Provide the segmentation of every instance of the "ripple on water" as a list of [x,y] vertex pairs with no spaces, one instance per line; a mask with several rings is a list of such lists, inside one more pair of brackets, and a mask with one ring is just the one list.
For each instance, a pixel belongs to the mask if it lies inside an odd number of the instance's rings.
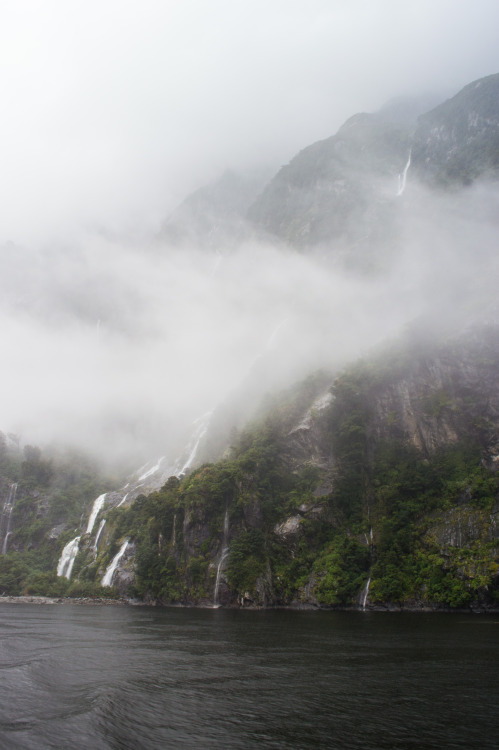
[[382,749],[395,748],[496,748],[495,711],[499,695],[495,666],[499,652],[497,626],[483,627],[491,618],[460,618],[456,616],[364,616],[360,613],[248,613],[244,612],[61,607],[45,610],[41,607],[2,605],[0,625],[0,746],[7,748],[60,748],[106,750],[117,748],[214,748],[247,749],[288,748]]

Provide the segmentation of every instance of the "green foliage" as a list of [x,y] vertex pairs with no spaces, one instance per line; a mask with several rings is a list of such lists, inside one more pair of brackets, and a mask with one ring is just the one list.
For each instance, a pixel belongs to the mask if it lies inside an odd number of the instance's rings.
[[354,539],[340,535],[325,547],[314,563],[314,571],[317,581],[314,591],[320,604],[329,606],[350,604],[354,603],[361,589],[367,580],[370,561],[370,552],[368,547]]
[[8,595],[17,596],[23,594],[23,586],[26,579],[30,572],[30,569],[19,553],[13,552],[5,556],[0,556],[0,593]]
[[238,538],[231,541],[229,552],[229,560],[227,568],[227,576],[230,586],[236,591],[243,594],[247,591],[254,593],[258,578],[264,574],[266,567],[265,543],[262,531],[257,529],[251,529],[240,534]]

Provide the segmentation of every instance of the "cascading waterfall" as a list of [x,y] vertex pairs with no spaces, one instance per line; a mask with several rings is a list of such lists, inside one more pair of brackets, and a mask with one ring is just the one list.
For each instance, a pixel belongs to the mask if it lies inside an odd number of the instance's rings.
[[104,504],[106,497],[106,492],[97,498],[94,502],[89,518],[86,531],[87,534],[91,534],[98,514],[102,508]]
[[218,600],[219,590],[222,572],[225,561],[228,556],[229,549],[228,547],[229,521],[228,508],[225,512],[224,523],[223,538],[222,549],[217,569],[214,593],[214,599],[213,603],[216,607],[218,604]]
[[407,173],[411,164],[412,148],[409,152],[409,156],[403,171],[399,176],[399,183],[398,187],[397,196],[401,196],[405,190],[407,178]]
[[213,412],[210,411],[195,421],[196,427],[188,449],[190,452],[187,459],[179,470],[175,470],[175,475],[180,476],[185,473],[186,469],[192,466],[198,450],[199,446],[207,431],[208,430],[209,422]]
[[5,528],[1,550],[1,554],[4,555],[7,553],[9,535],[11,535],[11,521],[14,502],[15,502],[18,484],[16,483],[12,483],[9,489],[9,493],[3,507],[1,522],[1,526]]
[[123,542],[121,547],[119,551],[115,556],[107,568],[101,582],[102,586],[110,587],[112,584],[112,580],[119,563],[125,552],[129,541],[127,537]]
[[96,536],[95,541],[93,546],[95,551],[96,550],[97,550],[100,537],[107,519],[102,519],[99,526]]
[[67,543],[62,552],[57,567],[57,576],[63,576],[70,580],[71,574],[75,559],[79,549],[79,542],[81,537],[79,536]]
[[[82,536],[78,536],[66,544],[63,549],[57,565],[57,575],[65,577],[70,580],[74,562],[79,550],[79,542]],[[86,529],[86,534],[91,534],[98,514],[105,503],[106,493],[104,493],[94,501]],[[97,548],[95,543],[94,548]],[[98,533],[103,529],[101,528]]]
[[[367,582],[364,587],[361,594],[360,599],[360,604],[363,611],[365,611],[368,599],[369,592],[371,580],[371,576],[369,575]],[[370,547],[370,554],[372,559],[373,547],[373,530],[371,525],[368,539],[367,533],[365,536],[366,540],[366,544]]]
[[371,579],[370,576],[363,590],[361,598],[361,602],[362,610],[365,611],[368,597]]
[[[162,456],[153,466],[149,468],[143,473],[138,477],[138,482],[142,481],[156,473],[159,470],[164,459]],[[139,470],[139,472],[146,468],[149,465],[147,464]]]
[[116,507],[119,507],[123,505],[128,497],[130,493],[128,491],[123,497],[120,502]]

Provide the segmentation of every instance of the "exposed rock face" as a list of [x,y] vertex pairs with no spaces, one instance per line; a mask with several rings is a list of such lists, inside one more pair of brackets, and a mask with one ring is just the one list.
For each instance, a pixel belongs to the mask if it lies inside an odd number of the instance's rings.
[[330,448],[324,438],[324,432],[321,422],[321,417],[334,399],[329,387],[326,392],[316,398],[299,423],[292,428],[287,434],[283,449],[283,457],[291,469],[306,462],[323,469],[332,468],[332,456]]
[[410,147],[408,132],[400,125],[387,122],[379,115],[359,114],[347,121],[335,136],[314,144],[303,150],[287,165],[280,170],[251,208],[248,215],[253,222],[269,233],[295,246],[306,248],[322,245],[328,247],[334,242],[342,241],[349,245],[360,242],[364,245],[368,242],[375,243],[387,237],[387,224],[391,224],[391,204],[397,193],[398,177],[407,161]]
[[410,371],[387,383],[379,389],[375,403],[376,415],[374,426],[377,439],[396,434],[409,441],[424,454],[429,455],[439,447],[451,444],[468,435],[470,428],[484,439],[483,450],[492,450],[496,437],[496,431],[499,427],[499,382],[497,378],[499,363],[496,332],[492,329],[455,353],[451,347],[435,356],[418,359]]
[[[252,407],[271,380],[274,361],[262,359],[251,380],[260,381],[253,394],[250,387],[238,391],[239,410],[203,416],[174,461],[162,457],[141,467],[119,491],[109,492],[89,532],[85,533],[90,501],[84,492],[68,514],[63,489],[55,499],[51,486],[51,466],[32,450],[18,472],[25,482],[11,505],[13,481],[0,480],[2,549],[11,538],[13,551],[29,550],[33,539],[60,553],[62,545],[78,532],[75,577],[91,584],[101,580],[117,549],[126,544],[112,583],[123,594],[134,584],[148,601],[254,606],[404,606],[459,606],[476,602],[488,607],[499,601],[497,523],[499,460],[499,331],[491,324],[444,343],[434,340],[375,357],[336,377],[328,375],[290,391],[264,415]],[[193,240],[215,250],[257,230],[301,249],[355,257],[363,273],[370,271],[370,261],[396,245],[398,212],[408,173],[431,186],[463,186],[481,177],[497,179],[499,167],[499,75],[466,86],[458,95],[420,118],[419,124],[389,108],[376,115],[355,115],[332,137],[308,147],[283,168],[255,201],[256,187],[227,174],[215,188],[194,194],[166,227],[164,236],[186,244]],[[243,427],[256,410],[259,422]],[[198,446],[209,435],[211,446]]]
[[414,139],[413,152],[413,167],[420,178],[431,184],[444,185],[448,184],[463,185],[469,184],[482,175],[496,179],[499,173],[499,74],[495,74],[471,83],[463,89],[455,96],[421,117]]
[[499,504],[496,504],[490,512],[479,511],[464,504],[435,517],[426,535],[427,539],[439,545],[443,554],[449,547],[458,548],[469,547],[472,543],[482,540],[488,542],[499,542]]
[[[459,606],[468,602],[481,607],[491,606],[498,583],[498,500],[490,506],[490,491],[498,494],[497,467],[499,424],[499,329],[487,326],[444,344],[427,345],[424,354],[407,351],[389,366],[383,356],[358,374],[340,377],[332,390],[304,390],[310,395],[291,425],[285,421],[280,428],[271,420],[273,436],[262,454],[250,446],[251,461],[245,457],[235,485],[229,483],[236,464],[202,469],[186,491],[170,526],[158,538],[158,554],[172,572],[170,594],[156,597],[161,601],[253,607],[280,606],[313,606],[408,607]],[[398,562],[402,569],[408,559],[418,573],[407,572],[406,594],[401,595],[400,583],[389,583],[389,544],[402,544],[404,525],[397,532],[397,513],[406,513],[413,540]],[[446,451],[470,444],[477,453],[470,466],[471,477],[446,465]],[[431,466],[448,497],[438,511],[439,489],[428,506],[425,494],[430,489],[417,476]],[[292,483],[286,496],[286,475],[307,478],[306,501],[294,502],[300,486]],[[131,551],[117,580],[121,588],[131,580]],[[277,480],[267,480],[259,467],[270,449],[274,456],[267,469]],[[225,486],[226,511],[215,502],[213,493]],[[380,468],[378,455],[388,448],[396,453]],[[421,577],[421,584],[412,584],[415,575]],[[435,487],[435,474],[427,475]],[[405,507],[406,493],[412,505]],[[265,438],[257,431],[256,442]],[[346,500],[341,498],[346,481]],[[414,465],[407,475],[406,463]]]
[[402,204],[412,197],[404,195],[404,201],[400,201],[407,179],[435,187],[468,185],[480,178],[497,180],[499,173],[499,73],[471,83],[451,99],[420,115],[417,128],[414,121],[414,113],[421,112],[420,103],[413,108],[403,104],[390,103],[376,114],[358,114],[348,120],[335,135],[305,148],[277,173],[249,209],[248,218],[258,228],[294,247],[331,257],[363,273],[386,265],[398,248],[403,221]]

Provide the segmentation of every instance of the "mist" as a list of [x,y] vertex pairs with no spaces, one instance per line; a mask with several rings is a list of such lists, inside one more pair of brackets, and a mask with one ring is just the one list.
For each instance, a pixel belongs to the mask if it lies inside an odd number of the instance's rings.
[[330,136],[354,112],[378,110],[392,96],[433,91],[448,96],[470,81],[499,69],[495,30],[499,13],[495,2],[456,5],[452,2],[382,3],[304,2],[241,5],[219,0],[209,6],[193,1],[180,4],[149,1],[142,4],[109,2],[97,9],[84,3],[6,4],[2,7],[1,91],[7,114],[1,125],[0,324],[2,355],[0,429],[20,436],[23,442],[73,444],[107,459],[135,465],[156,455],[173,454],[195,420],[250,388],[255,401],[323,367],[335,372],[424,314],[435,321],[446,315],[476,315],[493,297],[497,274],[497,188],[485,185],[439,199],[409,179],[401,204],[393,253],[380,273],[357,275],[319,255],[303,255],[268,239],[247,238],[222,254],[193,243],[178,246],[161,238],[160,226],[188,193],[217,178],[226,168],[275,170],[312,141]]
[[417,185],[410,185],[401,214],[397,255],[383,272],[360,277],[322,259],[263,242],[247,241],[225,256],[193,247],[127,245],[98,236],[88,236],[79,246],[40,250],[12,248],[2,254],[1,283],[1,324],[4,359],[0,408],[4,431],[13,431],[27,442],[75,444],[98,455],[132,462],[177,450],[179,437],[186,435],[193,420],[219,407],[250,385],[255,400],[286,386],[322,367],[335,372],[422,315],[435,322],[450,314],[462,326],[462,319],[484,314],[495,293],[498,268],[495,254],[499,226],[492,209],[498,202],[497,188],[479,186],[468,190],[467,195],[442,196],[438,202]]

